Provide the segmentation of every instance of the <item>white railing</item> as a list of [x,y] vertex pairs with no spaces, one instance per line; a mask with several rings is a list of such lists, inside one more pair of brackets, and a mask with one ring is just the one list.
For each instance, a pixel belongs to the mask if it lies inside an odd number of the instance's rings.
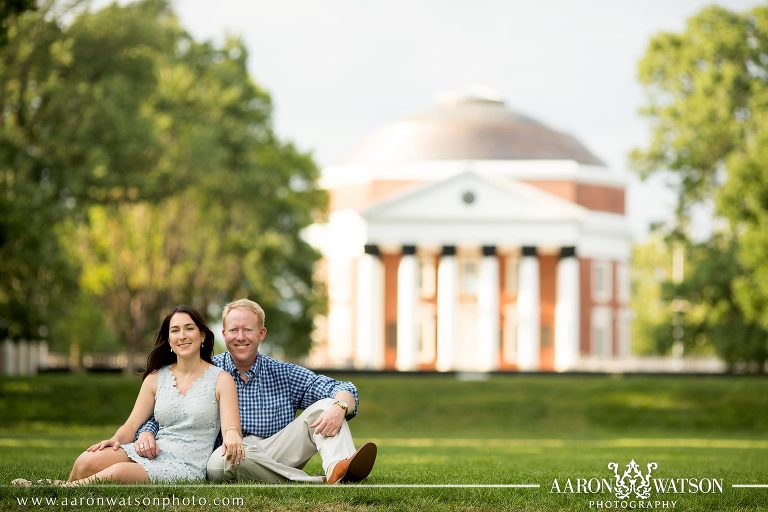
[[2,361],[2,374],[9,376],[23,376],[36,375],[40,369],[47,369],[48,353],[48,346],[45,341],[31,340],[21,340],[13,341],[9,339],[5,339],[2,343],[2,350],[0,350],[0,357]]
[[619,359],[582,358],[572,370],[577,371],[619,373],[724,373],[727,368],[723,361],[715,357],[692,357],[637,356]]

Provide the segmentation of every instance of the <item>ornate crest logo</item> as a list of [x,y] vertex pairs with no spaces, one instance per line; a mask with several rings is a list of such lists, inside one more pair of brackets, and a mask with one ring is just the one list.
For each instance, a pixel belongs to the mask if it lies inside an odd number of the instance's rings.
[[619,464],[615,462],[610,462],[607,467],[614,471],[615,478],[614,493],[618,499],[623,500],[629,497],[633,494],[638,499],[645,500],[650,496],[652,488],[650,480],[652,471],[658,468],[658,464],[654,462],[647,463],[647,473],[643,475],[638,464],[633,458],[627,465],[626,469],[622,475],[619,474]]

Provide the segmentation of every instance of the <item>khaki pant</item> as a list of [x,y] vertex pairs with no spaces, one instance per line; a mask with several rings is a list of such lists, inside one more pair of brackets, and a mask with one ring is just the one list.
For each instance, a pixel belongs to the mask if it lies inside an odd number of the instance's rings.
[[244,437],[245,459],[238,465],[227,464],[219,446],[209,458],[207,469],[208,479],[212,481],[259,481],[273,483],[283,483],[288,481],[323,482],[323,476],[311,476],[301,470],[313,455],[319,452],[322,459],[322,467],[326,473],[330,465],[354,454],[355,449],[348,423],[344,421],[338,434],[332,437],[317,434],[309,427],[325,410],[333,405],[334,399],[323,399],[313,404],[281,431],[266,439],[255,436]]

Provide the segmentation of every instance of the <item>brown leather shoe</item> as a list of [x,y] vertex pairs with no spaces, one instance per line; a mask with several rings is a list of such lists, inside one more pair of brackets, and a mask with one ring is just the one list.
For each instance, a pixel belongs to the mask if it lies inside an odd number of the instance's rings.
[[360,448],[350,457],[341,461],[337,462],[331,474],[326,480],[326,484],[331,484],[353,482],[358,482],[366,478],[370,473],[374,465],[377,453],[377,446],[371,442],[365,444]]

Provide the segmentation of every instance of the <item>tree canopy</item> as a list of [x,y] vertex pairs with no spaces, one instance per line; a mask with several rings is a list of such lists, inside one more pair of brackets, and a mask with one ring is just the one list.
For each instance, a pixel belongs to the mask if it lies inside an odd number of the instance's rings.
[[[675,219],[670,228],[678,241],[688,239],[692,207],[709,201],[716,205],[716,221],[714,238],[702,244],[689,245],[689,256],[694,268],[687,284],[676,290],[694,302],[692,311],[697,311],[696,305],[711,308],[706,320],[696,323],[695,333],[707,332],[726,359],[757,362],[763,369],[768,345],[768,237],[768,48],[768,7],[761,5],[741,14],[721,7],[710,7],[691,17],[683,33],[662,33],[652,39],[639,65],[639,77],[646,90],[648,102],[642,113],[651,121],[652,135],[648,147],[634,151],[632,156],[636,169],[644,176],[661,171],[670,171],[678,177],[678,202]],[[723,337],[732,339],[726,344]]]
[[215,316],[215,309],[233,298],[249,296],[263,305],[270,321],[270,344],[287,355],[301,355],[308,349],[313,317],[324,308],[323,289],[313,278],[313,266],[319,255],[303,240],[301,231],[326,211],[326,195],[317,186],[318,170],[310,156],[279,139],[273,131],[271,97],[247,75],[248,52],[242,41],[232,38],[220,46],[194,40],[181,26],[166,1],[146,0],[124,5],[113,4],[100,10],[54,11],[54,5],[20,15],[9,28],[7,44],[0,49],[0,285],[0,336],[43,337],[74,296],[88,295],[126,346],[134,350],[146,347],[162,313],[178,303],[189,303]]
[[0,4],[0,46],[3,46],[7,41],[7,36],[8,28],[15,20],[18,15],[28,10],[33,10],[36,6],[34,0],[3,0]]

